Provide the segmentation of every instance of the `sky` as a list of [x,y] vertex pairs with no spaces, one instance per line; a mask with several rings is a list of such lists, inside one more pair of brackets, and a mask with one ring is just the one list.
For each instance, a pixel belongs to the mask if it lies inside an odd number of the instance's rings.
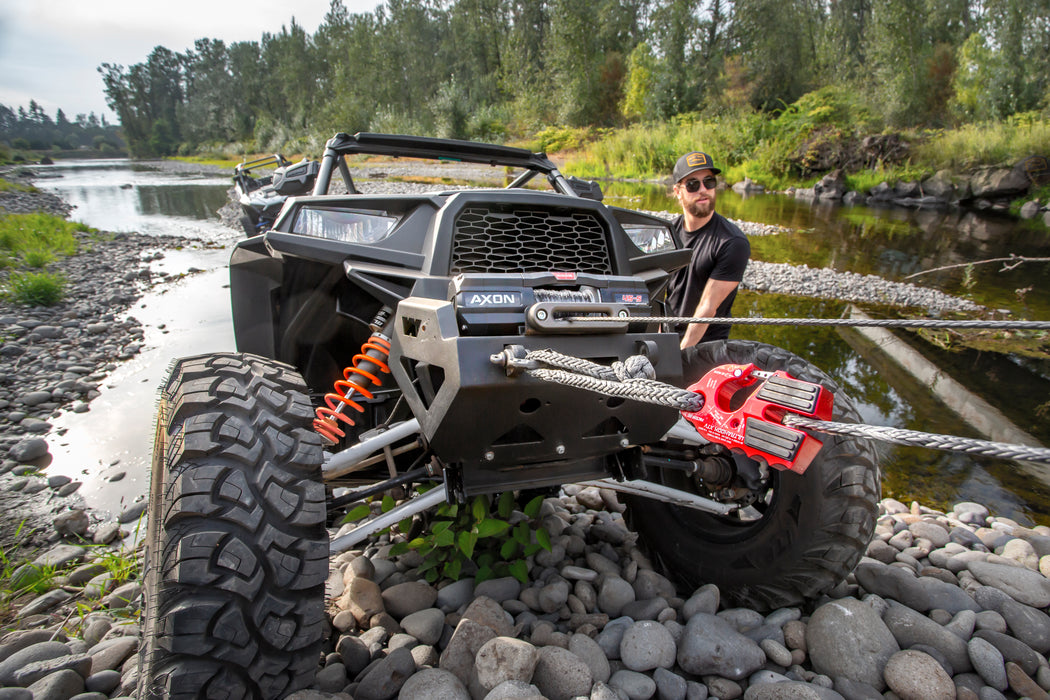
[[[106,106],[102,80],[96,68],[103,63],[127,65],[144,62],[154,47],[162,45],[178,53],[191,48],[196,38],[214,38],[229,42],[260,39],[264,32],[277,33],[294,18],[310,34],[316,31],[328,9],[330,0],[177,0],[161,2],[157,0],[0,0],[0,103],[15,109],[28,106],[30,99],[35,99],[53,119],[59,107],[71,119],[92,112],[116,124],[117,118]],[[379,0],[343,0],[350,13],[368,13],[379,4]]]

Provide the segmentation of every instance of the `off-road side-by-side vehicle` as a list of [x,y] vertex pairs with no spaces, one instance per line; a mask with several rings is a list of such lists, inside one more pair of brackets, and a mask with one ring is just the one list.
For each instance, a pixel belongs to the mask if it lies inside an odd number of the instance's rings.
[[[873,447],[858,438],[815,435],[823,444],[804,471],[761,457],[784,449],[774,420],[769,444],[750,457],[701,436],[678,410],[550,383],[529,373],[532,352],[548,349],[605,366],[637,356],[648,358],[659,382],[682,388],[725,365],[741,365],[748,387],[732,385],[733,372],[712,401],[730,413],[751,391],[787,411],[800,410],[789,396],[814,388],[834,397],[834,420],[855,421],[858,414],[834,381],[808,362],[782,349],[744,340],[706,343],[683,364],[678,337],[648,320],[663,314],[666,282],[690,257],[662,218],[604,205],[597,185],[563,176],[545,155],[514,148],[451,140],[369,134],[338,134],[328,142],[312,195],[288,199],[269,232],[240,241],[229,262],[236,350],[178,359],[161,391],[150,496],[140,697],[275,698],[311,683],[325,633],[324,593],[331,552],[347,550],[372,533],[447,499],[597,480],[626,492],[627,518],[657,562],[685,586],[716,582],[726,600],[767,609],[800,602],[841,582],[857,563],[873,531],[880,485]],[[358,154],[453,160],[504,168],[508,186],[383,196],[356,193],[346,157]],[[330,543],[326,528],[350,501],[423,477],[444,483]],[[334,498],[345,485],[381,484]],[[334,174],[349,194],[328,194]],[[623,322],[589,322],[598,315]]]
[[235,195],[242,211],[240,222],[246,236],[253,236],[268,230],[272,225],[287,199],[292,196],[309,194],[312,190],[320,167],[318,162],[305,159],[293,164],[280,154],[273,154],[265,157],[243,162],[236,166],[233,177]]

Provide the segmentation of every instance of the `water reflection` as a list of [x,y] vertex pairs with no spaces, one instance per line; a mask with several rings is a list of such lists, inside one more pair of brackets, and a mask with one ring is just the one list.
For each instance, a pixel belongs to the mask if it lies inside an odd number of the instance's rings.
[[[775,236],[751,237],[752,255],[757,260],[807,265],[881,276],[895,281],[925,270],[1006,256],[1043,257],[1050,255],[1050,231],[1044,226],[1003,216],[986,215],[961,209],[910,209],[895,207],[843,206],[827,202],[813,203],[785,195],[768,194],[744,198],[731,191],[719,192],[717,209],[729,218],[783,226],[792,230]],[[1008,309],[1019,316],[1036,319],[1050,319],[1050,264],[1029,263],[1004,271],[1001,264],[976,265],[922,275],[910,281],[955,295],[968,297],[992,309]],[[666,186],[634,183],[602,183],[608,204],[657,211],[674,211],[675,205]]]
[[[846,394],[854,400],[862,423],[965,437],[983,438],[903,369],[853,329],[820,327],[735,326],[731,337],[755,340],[782,347],[807,359],[839,382]],[[885,495],[944,509],[961,500],[975,500],[988,505],[994,512],[1027,523],[1050,524],[1050,468],[1031,469],[1010,460],[979,457],[924,448],[878,443]],[[837,318],[846,310],[844,303],[741,291],[734,306],[735,315],[804,318]],[[1002,410],[1030,399],[1046,398],[1044,384],[1031,385],[1031,378],[1001,377],[1004,383],[971,387]],[[1040,438],[1046,440],[1048,425],[1042,420]]]
[[129,164],[127,160],[99,160],[95,161],[62,161],[38,172],[45,176],[37,185],[54,192],[75,207],[71,217],[101,230],[201,237],[209,240],[228,238],[231,232],[220,224],[216,213],[228,200],[229,178],[191,173],[174,173],[158,169],[146,163]]

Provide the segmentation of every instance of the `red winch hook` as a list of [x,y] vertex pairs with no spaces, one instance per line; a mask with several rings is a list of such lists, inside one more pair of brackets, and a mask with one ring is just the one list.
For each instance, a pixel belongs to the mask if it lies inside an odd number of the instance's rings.
[[[764,462],[773,467],[803,474],[822,446],[822,442],[802,430],[783,425],[784,415],[789,412],[823,420],[832,419],[834,395],[821,385],[796,379],[780,370],[771,373],[759,372],[754,364],[740,365],[727,364],[716,367],[688,389],[704,397],[704,406],[697,411],[682,411],[683,415],[705,439]],[[762,376],[765,381],[755,386]]]

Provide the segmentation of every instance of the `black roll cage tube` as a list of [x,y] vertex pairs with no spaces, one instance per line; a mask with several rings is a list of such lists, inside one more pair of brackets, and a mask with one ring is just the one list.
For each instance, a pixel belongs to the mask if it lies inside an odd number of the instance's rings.
[[369,133],[346,134],[338,133],[327,142],[312,195],[327,195],[333,173],[337,168],[349,193],[358,194],[345,159],[345,155],[364,154],[444,160],[520,168],[526,170],[507,185],[507,189],[522,187],[538,174],[545,175],[552,188],[563,195],[580,197],[570,183],[545,153],[536,153],[523,149],[461,140],[426,137]]

